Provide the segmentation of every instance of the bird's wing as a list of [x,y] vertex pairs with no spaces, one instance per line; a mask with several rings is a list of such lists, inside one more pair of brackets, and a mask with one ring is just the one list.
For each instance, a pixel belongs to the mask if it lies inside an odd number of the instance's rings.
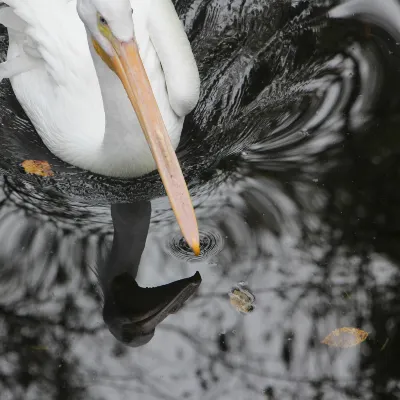
[[[21,53],[19,56],[8,60],[0,64],[0,82],[5,78],[10,78],[16,75],[30,70],[36,68],[42,64],[41,60],[25,53]],[[9,34],[13,40],[24,42],[25,37],[24,32],[27,27],[26,22],[16,15],[13,9],[4,3],[0,4],[0,24],[1,24],[8,28]]]
[[4,3],[3,2],[0,6],[0,23],[8,28],[13,30],[22,32],[26,27],[26,23],[20,18],[15,14],[13,9]]
[[16,75],[26,72],[39,67],[43,65],[42,61],[40,59],[36,59],[26,54],[22,54],[22,55],[6,61],[0,64],[0,82],[6,78],[11,78]]
[[61,81],[68,77],[68,65],[77,57],[88,60],[90,66],[90,54],[88,49],[85,31],[76,11],[76,0],[32,0],[28,1],[12,0],[3,0],[8,7],[0,7],[0,23],[6,26],[14,41],[20,44],[22,51],[12,62],[7,61],[7,65],[0,64],[0,76],[6,77],[29,70],[38,65],[38,59],[42,60],[49,74],[57,81]]

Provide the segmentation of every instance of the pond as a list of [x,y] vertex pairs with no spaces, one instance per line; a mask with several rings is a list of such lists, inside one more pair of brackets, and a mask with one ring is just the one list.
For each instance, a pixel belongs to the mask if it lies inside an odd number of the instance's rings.
[[[3,399],[113,400],[118,399],[255,399],[265,400],[397,399],[400,394],[400,47],[400,4],[395,0],[304,1],[295,0],[173,0],[186,30],[199,68],[201,83],[200,102],[186,119],[177,153],[190,190],[200,228],[201,254],[196,258],[183,239],[156,172],[130,181],[103,177],[63,163],[46,149],[17,102],[8,79],[0,82],[0,335],[0,390]],[[55,176],[48,178],[25,174],[20,163],[29,158],[49,161]],[[365,335],[356,343],[338,346],[322,343],[331,332],[344,327],[357,329],[347,332]],[[0,28],[0,59],[4,59],[8,44],[7,30]]]

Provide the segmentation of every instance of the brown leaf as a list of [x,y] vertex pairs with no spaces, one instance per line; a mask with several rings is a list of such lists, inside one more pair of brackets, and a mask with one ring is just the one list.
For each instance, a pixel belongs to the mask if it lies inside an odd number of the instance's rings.
[[241,283],[233,288],[229,293],[230,302],[235,309],[240,312],[246,314],[251,313],[254,309],[255,296],[250,292],[249,288],[248,288]]
[[25,172],[29,174],[34,174],[39,176],[46,177],[53,176],[54,174],[49,163],[47,161],[31,160],[26,160],[21,164],[24,169]]
[[355,346],[365,341],[368,336],[368,332],[366,332],[360,329],[347,327],[341,327],[343,328],[336,329],[329,334],[329,335],[325,337],[321,343],[334,347],[347,348]]

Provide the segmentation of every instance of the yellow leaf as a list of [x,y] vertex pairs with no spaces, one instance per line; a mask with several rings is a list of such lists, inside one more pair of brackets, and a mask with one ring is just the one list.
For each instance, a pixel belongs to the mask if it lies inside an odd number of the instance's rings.
[[24,169],[25,172],[29,174],[34,174],[39,176],[46,177],[53,176],[54,174],[49,163],[47,161],[31,160],[26,160],[21,164]]
[[230,302],[235,309],[240,312],[246,314],[251,313],[255,308],[254,304],[255,300],[255,297],[246,286],[239,284],[233,288],[229,293]]
[[329,334],[329,335],[325,337],[321,343],[334,347],[347,348],[355,346],[365,341],[368,336],[368,332],[366,332],[360,329],[347,327],[341,327],[343,328],[336,329]]

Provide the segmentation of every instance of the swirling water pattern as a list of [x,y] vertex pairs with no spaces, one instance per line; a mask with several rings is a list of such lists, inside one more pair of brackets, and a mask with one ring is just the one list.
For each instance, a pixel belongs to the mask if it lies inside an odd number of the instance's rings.
[[[0,166],[3,172],[0,223],[1,296],[0,315],[5,341],[0,369],[0,392],[15,398],[43,398],[67,392],[66,398],[104,399],[121,398],[134,392],[146,400],[163,398],[270,399],[392,398],[400,387],[397,365],[400,345],[397,288],[400,283],[398,241],[399,211],[398,123],[400,119],[400,52],[396,35],[396,7],[387,15],[381,11],[398,3],[386,0],[378,7],[368,0],[342,8],[330,1],[178,0],[175,4],[189,35],[203,81],[200,103],[186,121],[178,153],[194,199],[202,233],[203,253],[198,263],[193,261],[177,228],[156,174],[128,182],[95,176],[65,165],[47,152],[33,132],[29,133],[33,146],[25,146],[28,123],[19,107],[8,103],[12,96],[8,82],[0,84]],[[152,224],[142,260],[140,278],[144,284],[156,285],[192,274],[197,267],[203,275],[202,287],[191,303],[160,326],[160,332],[145,348],[129,352],[114,341],[102,325],[97,281],[92,272],[107,254],[112,234],[109,203],[139,200],[153,198]],[[355,352],[329,353],[317,343],[339,324],[357,325],[370,332],[373,339]],[[256,311],[242,319],[230,308],[228,293],[234,284],[244,280],[258,299]],[[49,159],[57,175],[47,181],[23,175],[18,166],[21,160],[39,155]],[[1,50],[4,54],[7,41],[2,30]],[[368,10],[353,7],[369,4]]]

